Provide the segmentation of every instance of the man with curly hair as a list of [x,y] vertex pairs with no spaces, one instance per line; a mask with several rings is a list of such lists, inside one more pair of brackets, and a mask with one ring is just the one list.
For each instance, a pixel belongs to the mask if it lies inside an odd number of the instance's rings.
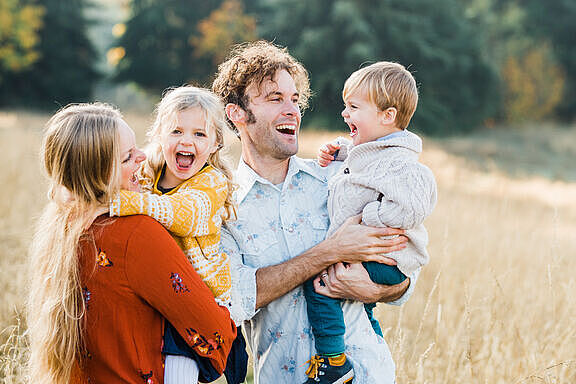
[[[321,167],[314,161],[297,157],[301,112],[306,106],[310,94],[308,74],[304,67],[284,49],[268,42],[261,41],[236,47],[226,61],[220,65],[212,88],[224,101],[228,120],[241,141],[242,155],[236,176],[239,184],[236,198],[239,205],[238,220],[227,223],[222,234],[222,245],[232,260],[233,300],[239,303],[246,320],[245,329],[253,355],[255,383],[340,383],[350,383],[352,366],[356,384],[394,383],[394,364],[385,341],[375,333],[365,312],[363,303],[386,302],[401,304],[410,296],[417,272],[400,284],[388,286],[373,283],[360,263],[366,261],[394,264],[384,254],[405,248],[405,236],[384,239],[383,236],[403,234],[401,230],[360,225],[360,218],[349,220],[331,236],[325,239],[329,223],[326,203],[328,193],[327,180],[337,167]],[[301,284],[322,272],[323,293],[348,300],[343,305],[346,328],[346,358],[324,358],[314,355],[314,345]],[[310,364],[307,371],[305,366],[308,359]]]

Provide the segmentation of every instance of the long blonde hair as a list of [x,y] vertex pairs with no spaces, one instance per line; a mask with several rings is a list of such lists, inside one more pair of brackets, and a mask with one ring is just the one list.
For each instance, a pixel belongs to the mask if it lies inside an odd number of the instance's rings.
[[218,147],[216,151],[209,155],[207,163],[227,176],[228,192],[224,206],[226,210],[228,219],[235,217],[235,213],[232,195],[235,188],[233,181],[233,173],[228,161],[220,152],[224,146],[224,133],[228,126],[223,105],[219,97],[209,90],[188,85],[167,90],[162,99],[156,107],[155,121],[147,133],[149,143],[145,150],[147,157],[141,168],[141,174],[145,188],[150,189],[157,175],[161,172],[165,162],[160,141],[162,134],[176,127],[177,123],[177,113],[191,108],[198,107],[203,111],[208,135],[215,135],[215,142]]
[[80,280],[78,255],[79,243],[84,240],[85,230],[90,226],[97,208],[108,203],[110,199],[120,188],[120,155],[118,127],[122,117],[116,109],[104,104],[75,104],[63,108],[52,117],[47,124],[43,140],[41,156],[49,181],[48,203],[39,220],[30,251],[30,263],[31,283],[27,305],[27,318],[31,351],[29,364],[32,383],[67,383],[80,380],[79,368],[84,351],[83,347],[81,322],[85,309]]

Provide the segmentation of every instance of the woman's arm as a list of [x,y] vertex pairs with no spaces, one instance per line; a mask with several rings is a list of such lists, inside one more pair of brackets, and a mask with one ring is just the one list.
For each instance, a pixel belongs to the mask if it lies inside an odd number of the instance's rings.
[[[133,289],[145,301],[161,313],[177,330],[184,339],[195,351],[200,356],[210,359],[214,368],[220,372],[224,370],[226,359],[236,334],[236,326],[230,318],[229,311],[225,308],[217,305],[211,292],[200,278],[170,235],[162,226],[152,219],[142,220],[132,234],[127,244],[127,277]],[[159,263],[159,253],[163,255]]]

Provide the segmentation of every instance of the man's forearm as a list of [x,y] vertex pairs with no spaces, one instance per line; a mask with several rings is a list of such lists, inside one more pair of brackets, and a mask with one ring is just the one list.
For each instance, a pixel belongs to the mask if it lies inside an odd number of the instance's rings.
[[267,267],[259,268],[256,273],[256,284],[257,288],[256,303],[256,308],[261,308],[300,285],[320,272],[338,261],[337,257],[330,251],[329,247],[325,246],[326,242],[321,242],[298,256],[283,263]]
[[374,228],[360,225],[360,215],[348,220],[330,237],[296,257],[278,265],[260,268],[256,273],[256,308],[262,307],[300,285],[323,270],[336,263],[341,262],[353,263],[367,261],[373,261],[387,263],[388,258],[383,255],[389,252],[397,251],[405,247],[406,238],[400,236],[389,240],[383,237],[398,234],[403,234],[403,231],[392,228]]
[[410,285],[410,278],[406,278],[404,281],[398,284],[389,286],[383,285],[378,284],[378,290],[379,290],[377,302],[382,302],[386,303],[395,301],[401,298],[405,294],[408,289]]

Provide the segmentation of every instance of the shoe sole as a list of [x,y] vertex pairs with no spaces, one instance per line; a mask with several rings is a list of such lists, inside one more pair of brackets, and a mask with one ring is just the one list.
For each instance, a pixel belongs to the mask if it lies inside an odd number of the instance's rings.
[[347,384],[352,383],[352,381],[354,377],[354,373],[352,370],[338,380],[332,383],[335,384]]

